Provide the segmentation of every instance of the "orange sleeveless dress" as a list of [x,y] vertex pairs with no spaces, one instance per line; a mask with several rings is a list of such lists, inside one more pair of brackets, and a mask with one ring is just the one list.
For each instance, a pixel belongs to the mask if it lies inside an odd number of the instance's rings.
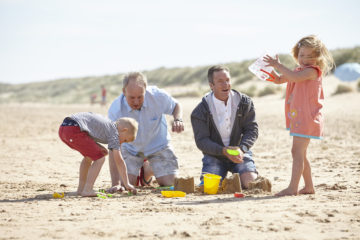
[[[315,80],[309,80],[297,83],[292,82],[288,82],[287,85],[285,101],[285,108],[286,128],[291,131],[289,135],[307,138],[322,139],[323,137],[324,118],[322,112],[324,97],[322,82],[322,72],[318,66],[306,66],[316,69],[318,73],[318,78]],[[294,70],[299,71],[304,69],[303,67],[299,67]]]

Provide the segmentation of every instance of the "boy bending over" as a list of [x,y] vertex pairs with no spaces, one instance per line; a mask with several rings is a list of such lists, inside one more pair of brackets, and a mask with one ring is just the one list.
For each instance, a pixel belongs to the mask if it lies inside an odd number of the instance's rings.
[[71,148],[80,152],[84,157],[81,163],[80,168],[79,185],[77,190],[77,194],[86,197],[97,196],[97,193],[93,190],[93,186],[108,153],[107,149],[106,149],[98,143],[108,144],[108,148],[113,154],[116,166],[120,174],[121,179],[126,189],[132,191],[133,194],[136,194],[136,189],[129,183],[126,165],[122,157],[120,150],[120,145],[125,142],[133,142],[136,136],[138,128],[137,122],[131,118],[120,118],[115,122],[112,121],[106,118],[101,115],[89,112],[83,112],[81,113],[77,113],[65,118],[59,129],[59,135],[61,140]]

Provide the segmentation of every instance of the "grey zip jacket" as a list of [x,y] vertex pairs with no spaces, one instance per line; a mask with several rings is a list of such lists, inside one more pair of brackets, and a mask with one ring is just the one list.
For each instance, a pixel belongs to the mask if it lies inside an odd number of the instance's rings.
[[[191,115],[191,120],[195,141],[197,146],[204,154],[212,156],[224,161],[230,161],[222,152],[224,145],[221,137],[215,123],[217,120],[215,107],[214,107],[212,98],[213,92],[210,92],[202,98],[202,101],[196,106]],[[230,137],[230,142],[229,146],[238,146],[245,145],[250,149],[254,144],[258,136],[258,125],[255,118],[255,110],[251,98],[246,95],[231,89],[232,98],[231,105],[232,112],[231,115],[232,129]]]

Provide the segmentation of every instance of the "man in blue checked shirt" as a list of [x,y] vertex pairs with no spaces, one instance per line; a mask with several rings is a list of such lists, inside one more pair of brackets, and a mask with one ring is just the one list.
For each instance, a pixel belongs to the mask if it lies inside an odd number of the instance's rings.
[[[131,117],[138,121],[139,127],[136,140],[130,143],[125,143],[122,145],[121,152],[126,163],[129,177],[130,183],[136,185],[137,177],[146,157],[149,162],[158,183],[162,186],[174,185],[174,179],[177,174],[178,168],[178,161],[169,143],[170,139],[170,135],[167,129],[167,124],[165,114],[172,115],[174,119],[172,126],[172,131],[179,133],[184,130],[184,125],[182,119],[182,110],[180,104],[166,92],[154,86],[147,86],[147,81],[146,76],[139,72],[133,72],[126,75],[123,80],[123,94],[114,100],[109,109],[108,116],[111,120],[115,120],[121,117]],[[112,185],[111,191],[119,190],[121,187],[120,179],[111,154],[109,154],[109,162]]]

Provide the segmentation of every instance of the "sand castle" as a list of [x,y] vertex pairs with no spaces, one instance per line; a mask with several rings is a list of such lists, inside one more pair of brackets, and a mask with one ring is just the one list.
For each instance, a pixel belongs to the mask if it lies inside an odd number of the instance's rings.
[[193,193],[195,192],[195,188],[194,179],[193,177],[188,177],[186,178],[175,178],[174,189],[176,191],[182,191],[186,193]]
[[[229,194],[238,192],[242,192],[241,182],[239,174],[236,173],[231,176],[224,178],[219,188],[217,194]],[[175,178],[174,191],[182,191],[186,193],[193,193],[197,192],[200,193],[204,193],[204,189],[203,186],[199,186],[195,187],[194,181],[194,177],[187,177],[183,178]],[[257,189],[267,192],[271,192],[272,186],[271,182],[267,178],[259,176],[259,177],[249,184],[248,190],[252,190]]]

